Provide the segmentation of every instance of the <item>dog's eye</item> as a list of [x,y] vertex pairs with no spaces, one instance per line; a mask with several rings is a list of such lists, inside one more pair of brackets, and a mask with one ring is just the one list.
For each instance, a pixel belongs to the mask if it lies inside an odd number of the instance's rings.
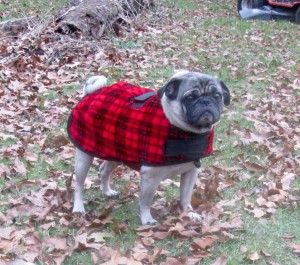
[[199,96],[199,91],[197,90],[195,90],[193,91],[187,95],[185,96],[185,100],[190,101],[192,101],[198,98]]
[[215,99],[220,100],[222,96],[221,93],[217,92],[215,92],[213,96],[214,96]]
[[192,100],[196,99],[197,96],[193,94],[190,95],[184,98],[189,101],[194,101]]

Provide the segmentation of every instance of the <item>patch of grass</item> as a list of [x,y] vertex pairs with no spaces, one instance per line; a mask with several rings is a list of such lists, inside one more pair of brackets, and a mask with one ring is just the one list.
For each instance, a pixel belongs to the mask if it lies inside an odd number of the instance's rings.
[[50,91],[47,93],[41,94],[41,98],[46,100],[50,100],[50,101],[54,100],[58,98],[58,93],[55,91]]
[[106,242],[107,246],[108,246],[119,251],[124,254],[130,249],[133,248],[138,237],[134,230],[130,228],[129,230],[123,233],[116,234],[114,237],[110,237],[106,238]]
[[34,167],[30,170],[29,171],[27,175],[27,178],[31,180],[38,179],[46,179],[47,177],[47,173],[45,172],[49,171],[47,169],[47,164],[44,160],[40,160],[40,158],[36,163]]
[[[188,241],[184,242],[178,238],[172,237],[167,237],[169,238],[164,238],[166,239],[156,241],[154,244],[157,248],[168,249],[168,251],[171,253],[168,255],[178,257],[182,256],[184,256],[182,257],[191,255],[191,250],[190,245]],[[156,264],[160,264],[160,262],[164,261],[164,258],[158,258],[158,263]]]
[[150,70],[149,72],[146,79],[140,84],[143,86],[153,87],[157,81],[157,80],[161,79],[165,79],[165,78],[170,76],[174,73],[174,69],[175,70],[173,66],[170,66],[162,68],[158,69],[158,68]]
[[92,260],[92,259],[91,255],[89,251],[85,252],[73,252],[71,256],[67,258],[63,264],[66,265],[92,265],[95,263]]
[[12,138],[8,138],[4,140],[2,138],[0,141],[0,148],[13,145],[16,143],[16,139],[12,136]]
[[121,68],[113,66],[107,66],[109,67],[104,67],[100,69],[102,74],[106,76],[108,79],[108,84],[111,84],[118,81],[122,79],[124,75],[124,70],[121,69]]
[[211,1],[211,8],[210,10],[215,13],[222,13],[220,12],[224,13],[224,11],[231,11],[232,9],[232,2],[224,1]]
[[296,178],[292,184],[292,187],[296,188],[300,187],[300,178]]
[[11,165],[13,163],[14,159],[10,158],[6,157],[8,158],[2,158],[0,159],[0,163],[6,165]]
[[[228,258],[227,264],[237,265],[242,264],[249,265],[254,263],[246,258],[252,253],[257,252],[261,257],[257,262],[257,264],[266,265],[271,263],[268,262],[275,261],[281,264],[288,264],[295,265],[299,264],[299,261],[295,255],[294,256],[286,244],[290,241],[284,238],[284,236],[295,236],[296,238],[294,242],[299,243],[300,236],[298,226],[298,221],[300,217],[299,211],[292,212],[287,209],[278,209],[276,216],[275,214],[276,222],[274,223],[265,219],[258,220],[248,214],[244,214],[243,219],[245,227],[244,233],[236,233],[235,236],[238,237],[238,240],[229,241],[224,244],[218,244],[213,248],[214,258],[223,254]],[[215,260],[212,258],[204,259],[201,264],[207,265],[211,264]],[[259,253],[262,251],[271,255],[270,257],[265,257]],[[242,253],[241,248],[246,247],[247,249],[246,253]]]
[[30,15],[40,15],[43,17],[52,14],[68,4],[70,0],[41,0],[37,1],[33,0],[15,0],[13,1],[1,1],[0,4],[0,11],[4,16],[1,18],[4,20],[13,18],[17,18],[24,17]]
[[75,92],[79,91],[77,90],[82,90],[81,86],[79,85],[71,85],[64,87],[62,91],[63,91],[63,94],[67,95],[71,94],[75,94]]
[[168,185],[164,191],[164,196],[165,198],[168,202],[178,199],[180,195],[180,189],[177,187],[173,185],[169,185],[169,187]]
[[200,6],[198,2],[194,1],[190,1],[174,0],[165,0],[162,2],[166,5],[174,7],[179,9],[188,10],[195,10],[199,8],[200,8]]
[[117,48],[122,49],[130,49],[128,50],[133,49],[142,48],[142,43],[140,43],[136,41],[131,40],[127,41],[119,40],[116,45]]
[[117,248],[123,253],[125,253],[131,248],[135,245],[136,240],[138,236],[135,230],[140,224],[139,215],[138,205],[137,201],[133,201],[135,202],[125,204],[121,207],[113,210],[112,215],[113,219],[115,223],[109,225],[108,230],[110,232],[112,232],[117,223],[125,223],[129,229],[129,230],[125,232],[121,232],[112,237],[107,238],[106,241],[107,245],[113,248]]

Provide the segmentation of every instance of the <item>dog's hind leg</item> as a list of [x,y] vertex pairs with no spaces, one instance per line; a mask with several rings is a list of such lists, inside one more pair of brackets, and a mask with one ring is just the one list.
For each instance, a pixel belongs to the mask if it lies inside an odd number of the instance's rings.
[[85,212],[83,201],[83,197],[84,183],[89,169],[93,161],[93,157],[85,153],[77,148],[76,150],[75,157],[75,168],[76,182],[74,196],[74,203],[73,212]]
[[110,176],[113,171],[119,164],[119,163],[111,161],[105,161],[101,164],[100,169],[100,176],[102,188],[102,192],[107,196],[112,197],[110,196],[115,196],[119,194],[118,192],[110,188]]

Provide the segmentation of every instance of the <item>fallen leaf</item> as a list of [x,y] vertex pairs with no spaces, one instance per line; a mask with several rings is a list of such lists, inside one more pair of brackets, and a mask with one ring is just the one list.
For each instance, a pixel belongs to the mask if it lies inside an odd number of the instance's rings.
[[13,168],[16,172],[17,173],[21,175],[22,176],[26,176],[27,172],[27,170],[23,162],[22,163],[18,157],[16,157],[14,163]]
[[220,256],[214,263],[210,264],[212,265],[227,265],[227,259],[225,255]]
[[105,242],[105,238],[111,238],[115,236],[111,233],[105,232],[94,232],[92,233],[86,238],[88,242],[101,243]]
[[256,261],[260,259],[260,257],[258,253],[257,252],[253,252],[255,253],[250,254],[247,258],[252,261]]
[[240,247],[240,250],[241,254],[244,254],[248,252],[248,250],[247,246],[244,245]]
[[288,243],[289,248],[292,248],[293,249],[293,253],[297,255],[300,255],[300,245],[298,244],[292,243]]
[[205,249],[212,246],[214,243],[218,238],[217,236],[208,236],[210,237],[197,238],[193,240],[192,247],[195,248]]

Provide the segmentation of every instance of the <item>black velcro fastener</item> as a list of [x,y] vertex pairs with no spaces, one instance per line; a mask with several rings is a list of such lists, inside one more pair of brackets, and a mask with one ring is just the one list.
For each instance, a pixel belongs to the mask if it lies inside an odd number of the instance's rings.
[[132,107],[136,109],[138,109],[142,107],[147,100],[156,94],[158,93],[155,91],[151,91],[146,93],[145,93],[134,98],[134,101]]
[[208,146],[208,135],[210,134],[199,134],[201,135],[194,136],[188,139],[172,140],[167,140],[165,145],[164,148],[164,154],[168,157],[183,155],[185,157],[190,160],[194,160],[199,159],[203,156],[203,152],[207,150]]

